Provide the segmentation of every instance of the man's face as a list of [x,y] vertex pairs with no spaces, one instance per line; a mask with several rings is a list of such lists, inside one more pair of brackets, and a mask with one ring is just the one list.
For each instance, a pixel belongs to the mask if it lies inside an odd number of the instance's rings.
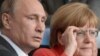
[[11,30],[10,30],[13,37],[12,38],[13,41],[23,49],[26,48],[27,49],[28,48],[32,49],[30,48],[36,48],[40,46],[41,41],[43,37],[44,29],[45,31],[45,26],[46,16],[43,8],[41,4],[36,0],[19,0],[21,1],[17,1],[15,5],[16,7],[14,9],[14,16],[12,20],[10,22],[10,26]]
[[82,27],[81,32],[80,30],[77,34],[77,38],[75,39],[77,39],[78,49],[77,49],[79,56],[92,56],[93,55],[93,51],[94,53],[96,49],[96,43],[95,39],[96,41],[97,29],[96,31],[95,27],[88,27],[88,25],[84,25],[86,26]]

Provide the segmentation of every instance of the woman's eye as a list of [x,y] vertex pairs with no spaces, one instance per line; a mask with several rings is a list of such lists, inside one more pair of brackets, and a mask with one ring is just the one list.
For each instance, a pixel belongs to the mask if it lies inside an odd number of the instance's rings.
[[83,33],[81,32],[77,32],[78,35],[83,35]]
[[78,33],[77,31],[77,36],[84,36],[84,32],[83,31],[79,31]]
[[97,36],[98,34],[98,32],[96,31],[92,31],[89,33],[93,36]]
[[89,32],[94,35],[95,34],[97,33],[95,32]]

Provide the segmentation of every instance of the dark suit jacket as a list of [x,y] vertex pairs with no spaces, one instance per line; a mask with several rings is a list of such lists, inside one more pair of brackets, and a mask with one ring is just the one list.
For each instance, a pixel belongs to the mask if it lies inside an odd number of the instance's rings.
[[18,56],[16,52],[15,51],[7,41],[0,36],[0,56]]

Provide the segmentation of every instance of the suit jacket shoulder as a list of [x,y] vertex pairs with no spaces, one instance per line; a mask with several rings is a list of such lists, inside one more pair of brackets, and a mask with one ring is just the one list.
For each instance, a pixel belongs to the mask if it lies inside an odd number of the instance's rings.
[[17,54],[10,44],[4,39],[0,36],[0,56],[19,56]]

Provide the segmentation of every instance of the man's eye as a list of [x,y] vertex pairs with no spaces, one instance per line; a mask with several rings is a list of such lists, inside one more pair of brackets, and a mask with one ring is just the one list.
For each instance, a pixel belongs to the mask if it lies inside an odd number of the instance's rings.
[[30,17],[27,18],[31,20],[35,19],[36,18]]
[[46,19],[44,18],[40,21],[45,22],[46,22]]

